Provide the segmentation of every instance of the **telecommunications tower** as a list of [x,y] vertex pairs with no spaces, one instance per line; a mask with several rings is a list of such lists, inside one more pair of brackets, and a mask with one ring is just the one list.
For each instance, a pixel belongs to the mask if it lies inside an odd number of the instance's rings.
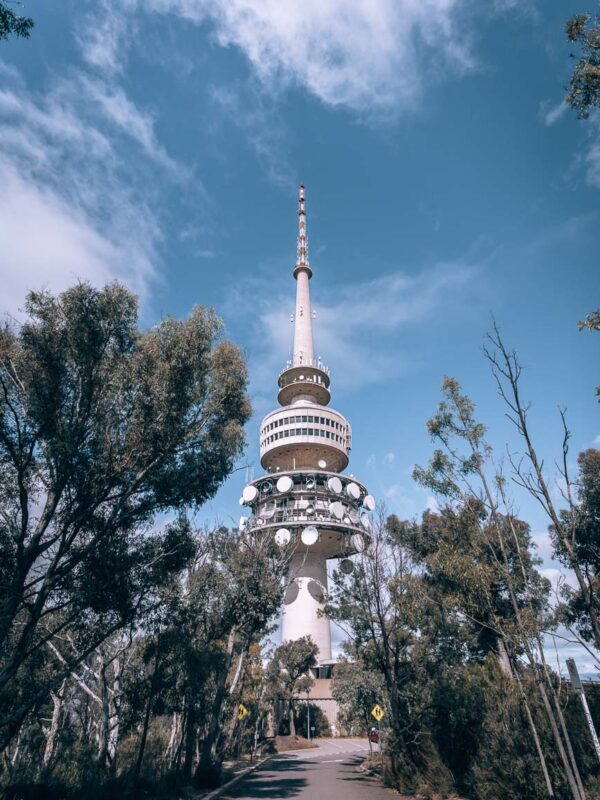
[[260,529],[272,532],[279,545],[292,547],[289,575],[290,582],[285,596],[282,621],[282,640],[287,641],[310,635],[319,648],[319,665],[332,664],[330,621],[319,614],[327,584],[327,560],[342,559],[340,569],[349,573],[354,566],[348,557],[362,551],[367,544],[371,513],[376,504],[364,485],[353,477],[342,474],[348,465],[351,446],[351,428],[344,416],[330,407],[330,372],[314,354],[313,325],[309,283],[313,273],[309,264],[304,187],[299,188],[299,229],[296,264],[292,273],[297,283],[292,357],[278,377],[278,401],[281,407],[264,416],[260,428],[260,461],[267,474],[245,485],[240,503],[251,509],[251,517],[241,517],[240,528],[249,532]]

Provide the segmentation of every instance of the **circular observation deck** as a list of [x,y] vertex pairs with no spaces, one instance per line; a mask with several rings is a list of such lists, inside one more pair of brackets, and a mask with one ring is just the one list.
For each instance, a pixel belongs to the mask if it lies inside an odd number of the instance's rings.
[[[365,486],[353,477],[323,471],[316,473],[299,470],[277,475],[267,475],[248,484],[245,489],[243,498],[252,494],[252,500],[243,500],[243,504],[251,508],[252,514],[243,525],[244,532],[271,530],[274,535],[283,528],[289,534],[293,549],[321,555],[327,558],[338,558],[355,554],[368,545],[371,525],[370,509],[362,503],[369,497]],[[318,531],[318,538],[310,545],[303,544],[302,533],[310,526]]]
[[278,395],[278,402],[284,406],[292,404],[297,398],[301,401],[306,400],[325,406],[330,402],[331,396],[329,388],[330,382],[329,371],[319,361],[312,363],[290,365],[281,372],[278,379],[279,390]]
[[319,470],[319,462],[325,462],[324,468],[338,473],[348,466],[351,445],[351,428],[345,417],[335,410],[308,402],[298,403],[271,412],[263,419],[260,429],[260,457],[261,465],[270,472],[310,469]]

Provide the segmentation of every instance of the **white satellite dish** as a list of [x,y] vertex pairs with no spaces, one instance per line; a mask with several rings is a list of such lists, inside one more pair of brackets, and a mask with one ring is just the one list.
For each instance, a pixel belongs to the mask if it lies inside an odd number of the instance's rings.
[[244,505],[244,499],[245,498],[241,497],[239,499],[239,504],[240,506]]
[[337,494],[341,493],[342,489],[342,484],[339,478],[334,476],[329,478],[327,482],[328,487],[331,492]]
[[363,504],[366,509],[370,511],[374,511],[376,507],[376,502],[372,495],[369,494],[364,497]]
[[240,531],[244,530],[247,524],[248,520],[248,518],[241,516],[239,520],[239,529]]
[[277,481],[276,487],[278,492],[283,493],[287,493],[292,489],[293,485],[293,480],[289,476],[285,475],[280,477]]
[[261,512],[264,518],[269,519],[273,517],[276,511],[276,507],[274,503],[269,503],[262,507]]
[[365,549],[365,540],[361,534],[353,534],[351,538],[351,544],[354,550],[360,553]]
[[343,559],[340,563],[340,571],[347,575],[352,573],[354,566],[353,562],[349,559]]
[[278,546],[283,547],[287,545],[291,540],[291,534],[289,530],[285,528],[281,528],[277,530],[275,536],[275,540]]
[[324,469],[327,467],[327,463],[324,459],[320,459],[318,462],[318,465],[320,469]]
[[315,507],[311,504],[306,507],[305,512],[307,516],[313,516],[315,513]]
[[270,494],[273,490],[273,485],[272,481],[265,481],[261,486],[261,492],[264,494]]
[[306,480],[306,488],[307,490],[311,490],[315,489],[316,485],[316,480],[314,476],[308,476]]
[[304,545],[309,546],[315,544],[318,540],[319,536],[317,528],[313,526],[309,526],[304,528],[301,535],[301,540]]
[[349,515],[350,519],[353,524],[358,524],[359,520],[359,514],[357,510],[353,508],[349,511]]
[[348,496],[357,501],[360,497],[360,488],[355,482],[351,482],[346,485],[345,490]]
[[368,530],[371,528],[371,520],[367,513],[362,513],[360,517],[360,521],[363,527]]
[[243,490],[242,494],[242,498],[245,503],[250,503],[254,501],[258,495],[258,491],[254,485],[247,485]]
[[345,513],[345,509],[342,503],[337,501],[330,504],[329,509],[332,515],[339,520],[343,519]]

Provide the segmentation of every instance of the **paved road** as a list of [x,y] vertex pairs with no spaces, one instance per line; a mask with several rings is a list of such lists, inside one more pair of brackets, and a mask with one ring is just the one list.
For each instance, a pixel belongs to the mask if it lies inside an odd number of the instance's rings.
[[298,751],[277,755],[262,768],[252,773],[243,781],[223,796],[227,800],[253,800],[257,798],[264,800],[278,800],[282,798],[300,798],[304,800],[390,800],[399,797],[396,793],[386,789],[375,779],[365,775],[358,767],[368,750],[368,745],[364,740],[354,739],[319,740],[319,749]]

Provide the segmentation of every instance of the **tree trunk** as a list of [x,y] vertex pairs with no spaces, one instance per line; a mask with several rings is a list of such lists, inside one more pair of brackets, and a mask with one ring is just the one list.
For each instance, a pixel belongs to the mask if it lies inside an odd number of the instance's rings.
[[56,692],[51,692],[51,697],[53,704],[53,711],[49,730],[44,749],[40,773],[42,775],[47,775],[54,755],[56,744],[56,737],[58,732],[63,703],[63,697],[66,683],[66,679]]
[[138,753],[134,770],[133,777],[134,785],[138,781],[142,766],[150,720],[153,701],[155,696],[159,662],[159,652],[157,647],[155,655],[153,670],[150,681],[148,698],[147,700],[143,724]]
[[226,694],[226,688],[227,678],[231,667],[237,636],[237,628],[233,627],[229,635],[225,661],[220,672],[217,687],[206,734],[203,743],[202,751],[198,768],[199,772],[205,771],[209,772],[217,762],[217,748],[220,729],[221,713]]
[[191,690],[188,689],[186,695],[185,727],[184,736],[184,756],[183,775],[186,780],[191,780],[194,755],[195,751],[195,742],[196,734],[195,725],[196,721],[195,716],[195,710]]
[[290,700],[289,707],[290,732],[291,737],[296,735],[295,716],[293,704],[293,700]]

